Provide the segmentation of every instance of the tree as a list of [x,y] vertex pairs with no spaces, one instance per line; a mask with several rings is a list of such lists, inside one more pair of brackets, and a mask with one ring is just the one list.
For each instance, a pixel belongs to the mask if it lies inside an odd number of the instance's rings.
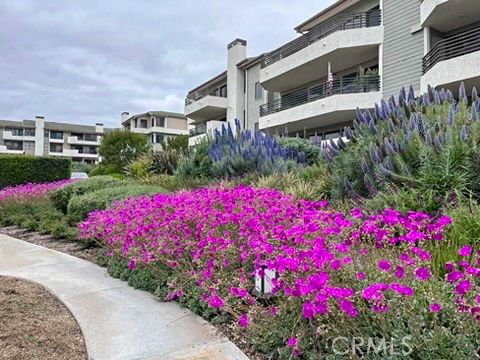
[[115,130],[106,134],[103,139],[99,149],[99,154],[102,158],[102,165],[115,169],[116,172],[122,172],[123,167],[140,156],[147,153],[149,149],[146,136],[144,135],[122,130]]

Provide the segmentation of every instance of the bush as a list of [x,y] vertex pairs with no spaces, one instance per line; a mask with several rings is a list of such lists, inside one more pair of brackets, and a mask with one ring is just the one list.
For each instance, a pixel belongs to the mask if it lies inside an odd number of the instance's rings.
[[70,178],[71,174],[71,160],[65,159],[44,157],[22,156],[0,155],[0,189],[4,187],[9,186],[27,183],[36,183],[51,182]]
[[205,178],[188,178],[190,177],[181,178],[180,176],[170,175],[154,175],[149,177],[140,179],[138,180],[140,184],[146,185],[150,185],[160,187],[169,191],[175,191],[187,189],[193,189],[206,186],[211,184],[211,181]]
[[118,170],[117,166],[113,165],[111,165],[99,164],[92,169],[89,174],[90,177],[99,176],[109,175],[110,176],[115,175],[119,175],[120,173]]
[[480,148],[478,144],[480,140],[480,122],[478,116],[480,101],[474,88],[472,95],[473,102],[469,107],[463,84],[460,90],[460,100],[457,104],[451,92],[430,89],[429,93],[414,99],[413,89],[407,94],[403,88],[397,101],[393,97],[387,102],[383,100],[376,108],[373,115],[369,112],[358,112],[353,131],[346,129],[345,134],[352,140],[347,144],[340,142],[339,145],[331,144],[326,150],[325,155],[331,162],[333,180],[335,184],[335,194],[337,198],[348,197],[372,197],[387,189],[392,185],[400,189],[415,189],[419,195],[431,203],[432,200],[440,204],[449,203],[452,197],[469,196],[472,192],[477,199],[480,195],[477,177],[480,165]]
[[88,192],[83,195],[78,194],[78,195],[72,197],[68,204],[67,218],[70,224],[76,224],[86,219],[89,213],[96,210],[102,210],[108,208],[116,200],[123,200],[132,196],[136,196],[159,193],[165,191],[164,189],[154,186],[132,184],[132,185],[119,186],[111,188],[109,187],[94,191]]
[[72,162],[72,172],[84,172],[88,174],[92,171],[91,170],[95,168],[95,165],[82,162]]
[[189,149],[189,154],[181,159],[178,167],[175,173],[176,176],[180,178],[212,178],[212,162],[209,155],[209,148],[211,143],[211,139],[208,134],[207,137],[201,141],[195,146]]
[[178,150],[171,149],[159,152],[153,152],[150,156],[151,160],[151,164],[149,169],[150,173],[157,175],[173,175],[178,167],[181,159],[182,153]]
[[306,165],[314,165],[322,160],[320,156],[321,152],[321,148],[319,146],[312,144],[309,140],[301,138],[297,138],[281,137],[279,140],[280,143],[287,152],[296,152],[298,153],[303,152],[305,156],[305,161]]
[[49,196],[55,208],[66,214],[69,202],[72,197],[75,196],[81,195],[98,190],[123,185],[126,183],[122,180],[116,179],[110,176],[97,176],[89,179],[80,181],[51,192]]

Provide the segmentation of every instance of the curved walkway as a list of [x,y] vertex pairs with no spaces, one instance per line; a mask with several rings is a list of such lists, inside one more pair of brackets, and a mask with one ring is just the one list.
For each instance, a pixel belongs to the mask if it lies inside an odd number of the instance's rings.
[[181,308],[176,303],[166,303],[157,301],[147,292],[136,290],[128,286],[126,282],[111,278],[104,269],[90,262],[3,235],[0,235],[0,275],[13,276],[23,278],[40,283],[57,296],[72,312],[79,324],[84,335],[90,360],[142,360],[249,360],[234,344],[216,333],[215,329],[205,321],[191,312]]

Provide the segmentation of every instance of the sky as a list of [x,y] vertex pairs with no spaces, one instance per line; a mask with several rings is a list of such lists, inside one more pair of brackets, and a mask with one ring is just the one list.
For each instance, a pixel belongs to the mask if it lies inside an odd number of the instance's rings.
[[45,116],[47,121],[70,122],[84,124],[104,123],[108,127],[120,127],[120,112],[127,111],[132,114],[155,110],[183,112],[184,99],[189,90],[217,75],[226,69],[226,45],[237,37],[248,41],[247,56],[254,56],[274,49],[296,37],[294,27],[334,2],[334,0],[246,0],[242,1],[216,0],[0,0],[0,119],[18,120],[32,119],[37,115]]

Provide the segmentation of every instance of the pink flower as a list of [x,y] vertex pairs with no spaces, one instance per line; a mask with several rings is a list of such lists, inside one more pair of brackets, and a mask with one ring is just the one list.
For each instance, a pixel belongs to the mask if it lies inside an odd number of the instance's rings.
[[367,277],[366,276],[365,272],[357,272],[356,276],[357,280],[363,280]]
[[429,307],[431,312],[434,313],[440,312],[442,309],[442,308],[441,304],[437,303],[431,303]]
[[403,279],[405,275],[405,268],[399,265],[396,268],[395,272],[395,276],[399,279]]
[[471,246],[467,245],[466,245],[459,250],[459,255],[463,257],[467,257],[471,255],[472,251],[473,250]]
[[212,306],[214,308],[222,308],[225,304],[224,300],[219,297],[215,294],[210,297],[210,306]]
[[463,274],[461,271],[454,271],[447,274],[447,281],[451,283],[455,282],[463,278],[464,275]]
[[289,347],[294,348],[297,346],[298,342],[297,338],[293,337],[291,337],[289,338],[287,343]]
[[431,276],[430,270],[428,268],[424,267],[420,267],[415,270],[415,274],[418,280],[423,282],[428,280]]
[[239,325],[244,328],[247,328],[249,325],[249,318],[247,314],[242,314],[239,319]]
[[307,319],[312,319],[315,315],[315,309],[311,302],[308,301],[304,303],[303,308],[303,316]]
[[456,285],[455,290],[458,295],[464,295],[468,293],[472,288],[472,284],[471,284],[470,280],[463,280]]
[[391,269],[391,263],[387,260],[385,259],[383,259],[378,262],[378,266],[382,271],[389,272]]

